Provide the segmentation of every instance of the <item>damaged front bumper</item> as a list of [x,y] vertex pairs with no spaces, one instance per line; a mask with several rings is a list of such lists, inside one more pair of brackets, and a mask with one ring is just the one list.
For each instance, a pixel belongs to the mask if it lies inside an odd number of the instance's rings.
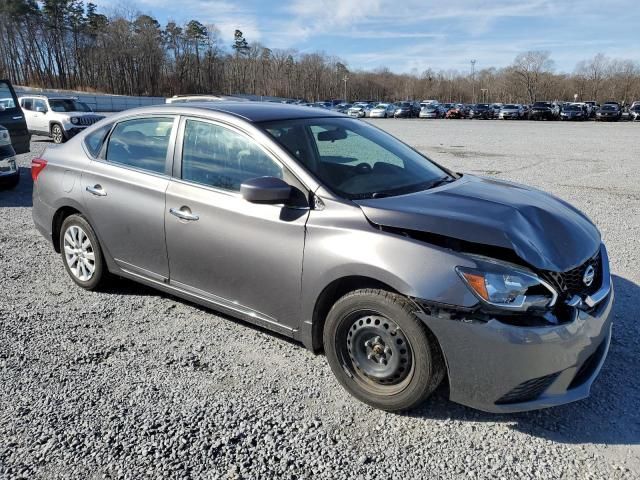
[[555,325],[533,326],[521,326],[512,322],[506,323],[495,318],[479,320],[471,313],[453,316],[439,315],[426,307],[416,313],[432,331],[439,341],[447,365],[451,400],[486,412],[503,413],[526,411],[559,405],[579,400],[589,396],[591,386],[599,373],[607,355],[611,337],[614,295],[607,260],[603,264],[603,281],[599,290],[579,304],[569,305],[573,315],[570,321]]

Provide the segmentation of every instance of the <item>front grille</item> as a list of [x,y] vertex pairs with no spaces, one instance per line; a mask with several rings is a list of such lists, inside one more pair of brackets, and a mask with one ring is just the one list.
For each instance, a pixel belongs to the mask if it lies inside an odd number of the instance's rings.
[[78,118],[78,125],[87,126],[93,125],[95,123],[103,118],[104,117],[96,116],[84,116],[80,117],[76,117]]
[[498,405],[520,403],[535,400],[549,387],[561,372],[557,372],[544,376],[535,378],[522,383],[503,396],[495,402]]
[[[599,250],[595,255],[581,265],[571,270],[563,272],[542,271],[541,275],[543,279],[550,283],[562,298],[569,298],[574,295],[586,296],[594,293],[600,288],[602,281],[602,260]],[[595,273],[593,281],[590,286],[584,285],[583,278],[586,270],[589,266],[593,266]]]

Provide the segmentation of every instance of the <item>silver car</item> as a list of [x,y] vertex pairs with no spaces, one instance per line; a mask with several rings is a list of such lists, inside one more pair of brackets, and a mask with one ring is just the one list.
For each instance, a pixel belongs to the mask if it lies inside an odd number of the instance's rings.
[[391,118],[393,117],[397,107],[395,104],[385,103],[380,103],[370,110],[369,115],[370,118]]
[[36,227],[53,244],[73,282],[86,289],[99,289],[108,276],[128,278],[294,338],[313,351],[324,351],[337,380],[355,397],[377,408],[394,411],[412,408],[424,401],[446,377],[451,400],[489,412],[514,412],[558,405],[586,397],[606,357],[611,336],[613,295],[607,253],[596,227],[582,213],[561,200],[526,186],[449,171],[376,127],[334,112],[280,104],[215,102],[198,104],[172,104],[125,111],[106,119],[32,161],[33,215]]

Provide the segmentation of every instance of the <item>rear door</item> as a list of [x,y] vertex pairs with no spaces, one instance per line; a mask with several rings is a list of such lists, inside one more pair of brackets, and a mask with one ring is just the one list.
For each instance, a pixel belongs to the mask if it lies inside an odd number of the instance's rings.
[[167,280],[169,276],[164,227],[165,192],[169,183],[170,164],[177,127],[177,117],[169,115],[130,118],[120,121],[113,128],[103,148],[99,158],[94,159],[83,174],[82,181],[83,195],[94,227],[102,244],[120,268],[130,273],[163,282]]
[[3,125],[9,132],[14,150],[19,154],[28,152],[30,148],[30,139],[23,113],[20,107],[14,90],[11,84],[8,80],[0,80],[0,125]]

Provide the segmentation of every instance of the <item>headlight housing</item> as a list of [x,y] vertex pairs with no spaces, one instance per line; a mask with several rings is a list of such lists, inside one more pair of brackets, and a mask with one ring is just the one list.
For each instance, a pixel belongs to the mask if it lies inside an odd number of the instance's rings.
[[72,124],[77,125],[79,121],[80,120],[76,117],[72,117],[70,120]]
[[495,308],[513,311],[526,311],[530,309],[547,309],[553,306],[559,296],[552,286],[532,272],[523,267],[479,256],[472,256],[477,265],[476,269],[460,266],[455,268],[462,280],[479,300],[484,304]]

